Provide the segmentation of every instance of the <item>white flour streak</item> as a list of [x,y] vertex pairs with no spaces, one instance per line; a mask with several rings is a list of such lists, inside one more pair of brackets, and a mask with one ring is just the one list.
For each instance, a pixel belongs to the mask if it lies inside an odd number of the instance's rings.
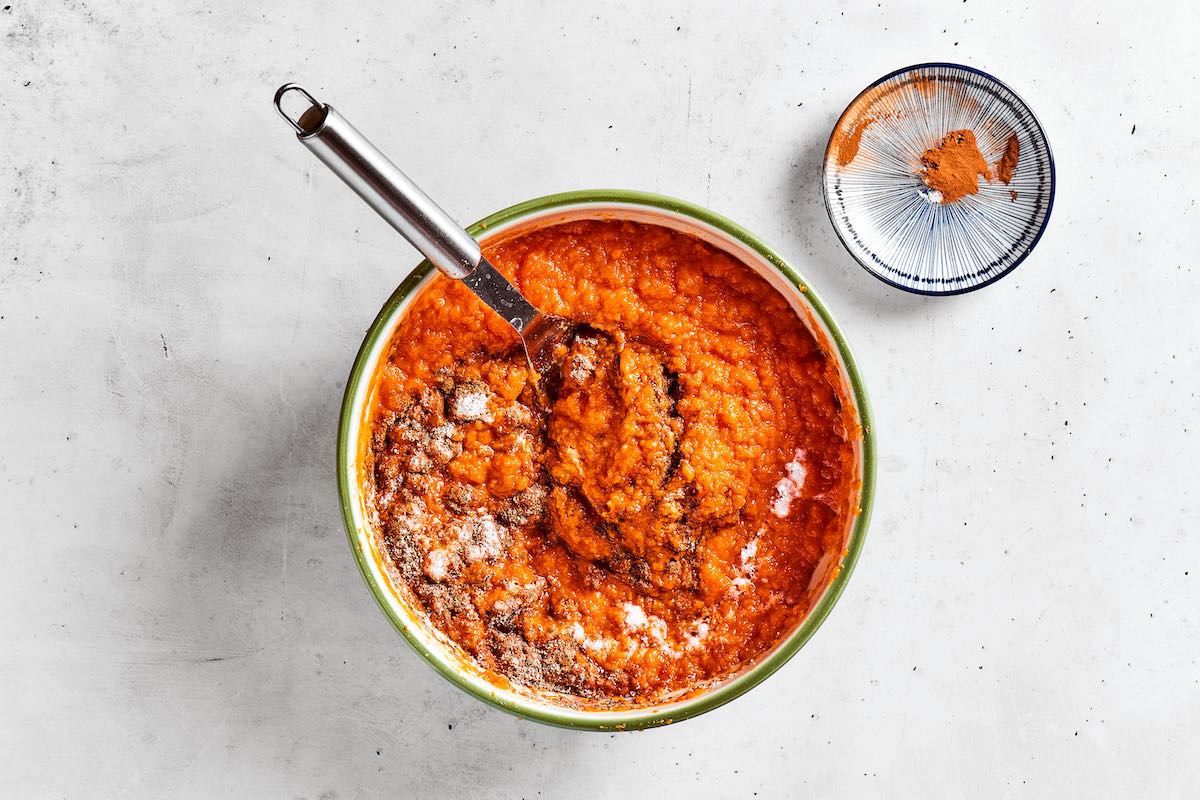
[[428,552],[425,572],[429,578],[436,582],[440,582],[448,575],[450,562],[450,557],[445,550],[440,549],[436,549]]
[[764,531],[760,530],[755,535],[740,552],[740,562],[743,569],[747,574],[752,576],[756,570],[753,561],[757,553],[759,536],[760,537]]
[[476,420],[491,421],[488,412],[488,396],[482,392],[462,393],[456,397],[454,411],[456,417],[465,420]]
[[789,514],[792,500],[799,496],[804,485],[806,477],[806,471],[803,465],[804,451],[798,448],[792,460],[785,465],[785,477],[780,479],[776,484],[776,496],[772,506],[772,511],[777,517],[784,518]]
[[700,648],[709,631],[709,626],[707,622],[702,621],[695,623],[695,631],[686,635],[687,644],[688,650]]
[[631,603],[625,603],[624,606],[626,626],[632,629],[639,629],[647,624],[647,617],[643,609],[638,605]]

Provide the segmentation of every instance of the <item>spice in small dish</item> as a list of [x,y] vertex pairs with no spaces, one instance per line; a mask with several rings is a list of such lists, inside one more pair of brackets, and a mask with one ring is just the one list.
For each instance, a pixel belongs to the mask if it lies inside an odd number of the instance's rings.
[[836,134],[837,148],[837,162],[839,166],[845,166],[851,163],[857,155],[863,134],[870,125],[878,120],[874,117],[868,116],[843,129],[838,129]]
[[[995,166],[994,172],[998,180],[1007,185],[1011,184],[1019,157],[1019,143],[1016,135],[1012,133],[1007,140],[1004,153]],[[1016,193],[1013,191],[1013,199],[1016,200]]]
[[[991,169],[980,151],[974,132],[965,129],[950,132],[935,146],[925,151],[921,158],[921,176],[924,183],[932,190],[927,196],[930,202],[952,203],[979,191],[978,178],[982,178],[989,183],[996,179],[1007,185],[1011,183],[1019,156],[1019,144],[1016,136],[1011,134],[1007,141],[1004,153]],[[1017,192],[1010,191],[1011,201],[1017,200]]]
[[982,71],[961,65],[923,64],[892,72],[869,86],[848,105],[831,132],[823,167],[824,195],[830,218],[843,244],[867,271],[895,287],[924,294],[956,294],[992,283],[1023,260],[1043,231],[1054,196],[1054,164],[1044,132],[1026,104],[1008,87]]
[[978,193],[978,180],[981,176],[987,183],[992,180],[991,170],[980,152],[974,133],[970,130],[955,130],[944,136],[939,144],[926,150],[920,159],[923,182],[932,190],[927,196],[931,202],[953,203],[968,195]]

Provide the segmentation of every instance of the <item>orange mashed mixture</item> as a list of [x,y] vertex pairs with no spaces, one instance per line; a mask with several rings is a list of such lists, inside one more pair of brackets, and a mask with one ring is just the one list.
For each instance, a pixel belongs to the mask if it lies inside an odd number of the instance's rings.
[[587,324],[537,400],[516,334],[461,284],[437,275],[414,300],[394,335],[386,362],[376,376],[365,481],[370,489],[379,551],[397,590],[495,683],[554,697],[561,704],[598,708],[637,706],[688,695],[750,665],[794,629],[834,575],[858,503],[857,443],[862,435],[837,361],[824,337],[816,338],[782,296],[748,266],[694,237],[646,223],[589,221],[566,223],[527,232],[485,249],[486,256],[540,308]]

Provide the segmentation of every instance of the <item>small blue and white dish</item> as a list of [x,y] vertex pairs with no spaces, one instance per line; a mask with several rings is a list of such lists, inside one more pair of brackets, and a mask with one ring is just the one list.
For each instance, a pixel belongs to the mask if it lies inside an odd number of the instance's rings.
[[[904,68],[881,78],[856,97],[839,118],[826,149],[823,171],[824,198],[831,221],[844,246],[867,271],[887,284],[911,292],[928,295],[960,294],[986,286],[1012,271],[1029,255],[1047,226],[1054,198],[1055,170],[1050,147],[1040,123],[1022,99],[998,79],[968,66],[931,62]],[[948,203],[927,185],[921,158],[952,132],[971,130],[991,174],[978,176],[978,191]],[[1016,166],[1001,175],[1000,165],[1015,136]]]

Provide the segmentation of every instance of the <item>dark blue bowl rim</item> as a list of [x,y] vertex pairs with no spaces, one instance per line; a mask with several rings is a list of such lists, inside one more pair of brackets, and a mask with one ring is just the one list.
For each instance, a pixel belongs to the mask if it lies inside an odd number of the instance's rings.
[[[822,164],[822,195],[829,220],[842,246],[866,272],[878,280],[892,287],[909,293],[926,296],[952,296],[976,291],[992,284],[1013,272],[1030,254],[1040,241],[1049,223],[1053,211],[1056,189],[1056,167],[1051,143],[1040,120],[1029,104],[1007,84],[986,71],[966,65],[950,62],[923,62],[895,70],[879,78],[860,91],[847,105],[833,126],[826,147]],[[917,289],[899,284],[870,268],[848,244],[834,220],[825,178],[828,171],[829,158],[835,135],[847,112],[867,93],[889,79],[908,72],[931,68],[951,68],[960,69],[983,77],[994,82],[1008,91],[1027,109],[1046,147],[1050,177],[1050,190],[1045,217],[1037,232],[1023,252],[1004,271],[981,283],[969,287],[945,291]]]

